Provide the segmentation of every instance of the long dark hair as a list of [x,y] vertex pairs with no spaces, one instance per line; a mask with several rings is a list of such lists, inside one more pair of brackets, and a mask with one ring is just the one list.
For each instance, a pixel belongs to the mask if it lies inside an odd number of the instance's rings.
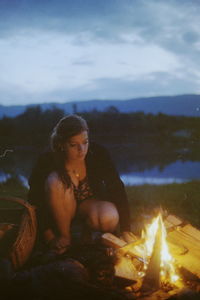
[[63,149],[63,145],[72,137],[84,131],[88,131],[88,127],[87,123],[83,118],[79,116],[74,114],[75,115],[69,115],[61,119],[54,128],[50,137],[50,140],[51,148],[54,153],[56,171],[58,175],[64,184],[68,187],[71,185],[71,181],[69,176],[67,172],[66,171],[65,166],[66,154]]

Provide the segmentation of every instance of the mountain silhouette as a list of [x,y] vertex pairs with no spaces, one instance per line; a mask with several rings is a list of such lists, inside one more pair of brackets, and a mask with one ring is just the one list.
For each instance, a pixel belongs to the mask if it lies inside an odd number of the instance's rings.
[[160,96],[154,97],[138,98],[126,100],[102,100],[74,101],[63,103],[46,103],[26,105],[18,105],[10,106],[0,105],[0,118],[4,117],[2,116],[14,117],[24,112],[26,108],[31,106],[38,105],[44,110],[49,109],[53,107],[57,107],[63,110],[66,114],[69,113],[78,112],[78,113],[95,110],[102,111],[108,110],[111,106],[115,108],[120,112],[136,112],[141,111],[145,113],[149,113],[156,114],[161,113],[169,115],[184,116],[200,116],[200,95],[180,95],[176,96]]

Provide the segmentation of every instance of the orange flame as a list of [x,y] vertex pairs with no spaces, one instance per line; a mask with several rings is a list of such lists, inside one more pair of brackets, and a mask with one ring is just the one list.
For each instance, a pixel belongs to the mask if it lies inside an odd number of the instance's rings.
[[[167,234],[166,231],[162,218],[161,214],[160,214],[155,218],[153,219],[152,223],[147,226],[145,231],[142,232],[142,238],[144,239],[143,250],[144,259],[150,260],[148,259],[151,257],[155,241],[156,234],[158,230],[159,228],[161,232],[161,255],[160,274],[160,278],[161,282],[174,284],[179,280],[179,276],[176,273],[174,265],[174,260],[169,251],[168,245],[166,239]],[[145,265],[145,268],[147,268],[147,265]]]

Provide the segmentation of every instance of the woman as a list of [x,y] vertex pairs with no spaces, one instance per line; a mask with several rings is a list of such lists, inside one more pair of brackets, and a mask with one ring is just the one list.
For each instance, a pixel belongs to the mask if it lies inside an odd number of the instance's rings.
[[115,231],[119,222],[122,233],[130,230],[130,220],[128,202],[123,184],[119,177],[107,151],[102,147],[96,144],[89,143],[87,122],[78,115],[70,115],[61,119],[55,127],[51,136],[51,145],[52,151],[41,156],[38,161],[32,173],[30,180],[30,184],[29,199],[32,204],[36,205],[37,209],[39,226],[46,242],[58,253],[63,253],[71,245],[71,227],[72,221],[77,214],[82,217],[89,228],[95,231],[110,232]]

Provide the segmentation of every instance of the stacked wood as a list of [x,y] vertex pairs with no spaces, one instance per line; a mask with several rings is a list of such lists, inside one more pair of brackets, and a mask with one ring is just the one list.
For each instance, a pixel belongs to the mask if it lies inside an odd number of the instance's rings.
[[[126,242],[110,233],[106,233],[102,235],[102,240],[105,245],[112,247],[115,249],[115,253],[118,259],[115,265],[115,276],[118,278],[127,280],[127,285],[135,282],[140,279],[137,270],[137,268],[140,263],[141,262],[137,259],[138,257],[132,249],[135,248],[132,246],[136,244],[136,242],[135,242],[128,244]],[[135,261],[133,264],[133,259],[135,259]]]
[[102,240],[105,245],[112,247],[118,250],[115,252],[120,256],[127,255],[132,256],[130,257],[141,259],[141,252],[139,251],[142,246],[143,242],[143,240],[137,237],[137,240],[131,243],[127,244],[126,242],[110,233],[106,233],[102,235]]
[[170,248],[170,252],[177,262],[179,266],[184,268],[194,274],[200,279],[200,230],[185,222],[176,216],[170,214],[165,221],[165,225],[168,231],[167,238],[168,243]]
[[[164,222],[167,232],[167,240],[171,254],[175,259],[176,264],[179,268],[183,268],[198,278],[200,278],[200,230],[185,222],[183,222],[179,217],[172,215],[168,215]],[[116,249],[115,251],[118,256],[121,257],[121,261],[115,267],[115,276],[130,279],[132,279],[133,281],[138,279],[138,264],[145,260],[142,256],[143,251],[137,251],[142,250],[142,246],[143,242],[138,236],[137,241],[127,244],[122,240],[110,234],[104,234],[102,237],[104,243]]]
[[182,224],[183,224],[183,221],[179,218],[176,216],[172,215],[168,215],[165,220],[164,222],[165,226],[168,231],[171,230],[173,230],[177,228]]
[[190,224],[188,224],[178,229],[180,230],[175,230],[171,232],[169,232],[167,238],[170,243],[183,248],[183,247],[187,250],[181,255],[176,254],[178,253],[173,253],[172,249],[172,254],[180,266],[184,267],[186,269],[200,278],[200,240],[199,235],[200,237],[200,232]]
[[124,241],[124,240],[117,237],[111,233],[104,233],[102,236],[102,240],[105,245],[112,247],[115,249],[121,248],[125,246],[126,245],[128,244]]

